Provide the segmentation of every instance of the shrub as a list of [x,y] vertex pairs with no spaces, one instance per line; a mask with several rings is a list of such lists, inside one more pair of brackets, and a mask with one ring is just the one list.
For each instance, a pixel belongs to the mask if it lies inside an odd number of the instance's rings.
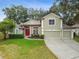
[[24,38],[24,35],[22,34],[9,34],[9,39],[19,39]]
[[35,38],[44,39],[44,35],[42,35],[36,34],[38,35],[33,34],[32,33],[31,38]]
[[43,39],[44,39],[44,35],[40,35],[40,38]]
[[0,40],[3,40],[4,39],[4,35],[1,31],[0,33]]
[[39,35],[32,34],[31,37],[32,38],[39,38]]

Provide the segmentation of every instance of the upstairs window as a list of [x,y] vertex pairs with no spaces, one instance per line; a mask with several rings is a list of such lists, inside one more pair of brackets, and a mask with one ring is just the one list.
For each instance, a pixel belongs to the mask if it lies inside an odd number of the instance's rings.
[[52,19],[49,20],[49,25],[54,25],[55,21]]

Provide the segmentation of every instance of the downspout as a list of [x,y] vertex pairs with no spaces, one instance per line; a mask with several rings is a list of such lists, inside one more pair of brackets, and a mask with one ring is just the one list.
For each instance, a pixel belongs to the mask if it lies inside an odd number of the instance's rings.
[[74,37],[74,33],[72,29],[71,31],[71,39],[75,38]]
[[63,31],[64,31],[62,27],[62,41],[63,39]]

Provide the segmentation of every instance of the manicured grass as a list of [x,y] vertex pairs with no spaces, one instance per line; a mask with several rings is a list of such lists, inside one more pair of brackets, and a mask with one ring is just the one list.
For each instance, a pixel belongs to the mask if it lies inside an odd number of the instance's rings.
[[75,36],[74,40],[78,42],[79,42],[79,36]]
[[33,40],[19,39],[11,39],[4,41],[0,42],[0,56],[1,56],[5,59],[57,59],[57,58],[54,54],[53,55],[51,51],[50,53],[50,51],[45,45],[44,40]]

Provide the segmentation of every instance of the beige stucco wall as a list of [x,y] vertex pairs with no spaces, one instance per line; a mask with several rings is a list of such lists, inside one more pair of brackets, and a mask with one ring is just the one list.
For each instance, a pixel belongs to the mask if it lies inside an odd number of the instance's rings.
[[[49,40],[50,39],[63,39],[61,40],[66,39],[71,39],[72,37],[72,35],[71,30],[67,29],[64,30],[62,27],[63,27],[63,23],[61,18],[60,20],[60,17],[52,13],[48,14],[47,16],[43,17],[42,24],[42,30],[44,31],[45,39]],[[55,20],[55,24],[53,25],[49,25],[49,19],[54,19]]]
[[[43,23],[43,27],[44,31],[53,30],[61,30],[62,26],[61,27],[62,23],[62,20],[58,17],[56,15],[50,14],[45,17],[44,18]],[[55,24],[53,25],[49,25],[49,19],[54,19],[55,20]]]

